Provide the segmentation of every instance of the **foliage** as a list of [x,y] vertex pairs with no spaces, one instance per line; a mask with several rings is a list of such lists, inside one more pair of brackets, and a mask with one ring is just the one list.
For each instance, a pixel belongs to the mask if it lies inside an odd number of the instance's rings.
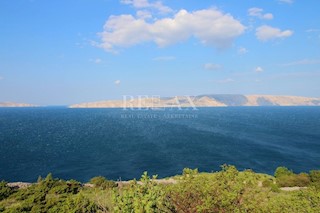
[[311,181],[309,175],[305,173],[296,174],[292,172],[292,171],[285,167],[278,167],[275,172],[276,182],[277,180],[277,185],[281,187],[295,187],[293,186],[305,187],[309,185]]
[[[97,187],[84,187],[78,182],[74,180],[65,181],[60,179],[54,179],[51,173],[45,178],[39,178],[38,182],[24,189],[14,190],[7,186],[7,182],[0,182],[0,192],[3,197],[0,203],[0,212],[12,213],[21,212],[51,213],[56,212],[66,212],[75,213],[90,212],[153,213],[161,212],[168,213],[183,213],[187,212],[194,213],[199,212],[204,213],[227,212],[289,212],[320,212],[320,203],[319,170],[312,171],[308,174],[304,173],[296,174],[284,167],[279,167],[275,173],[276,178],[268,175],[255,173],[251,170],[239,171],[233,166],[223,165],[221,171],[212,173],[199,173],[197,169],[183,169],[183,175],[175,178],[176,182],[158,182],[157,176],[149,177],[145,171],[140,180],[122,184],[116,187],[115,182],[109,181],[103,177],[95,177],[90,180]],[[305,188],[291,192],[283,191],[279,186],[289,186],[308,186]]]
[[311,170],[309,174],[311,182],[313,183],[313,185],[320,188],[320,170]]
[[292,171],[285,167],[278,167],[275,172],[274,175],[276,178],[279,178],[283,176],[289,176],[294,174]]
[[74,213],[78,213],[97,212],[97,205],[96,205],[87,198],[85,197],[80,193],[75,196],[69,197],[67,198],[65,204],[61,209],[63,212]]
[[282,176],[278,178],[277,179],[277,184],[281,187],[295,187],[293,186],[305,187],[309,185],[310,183],[310,178],[308,174],[304,173],[299,173],[301,174],[294,174],[287,176]]
[[262,185],[263,187],[270,188],[272,192],[280,192],[280,190],[277,184],[276,185],[272,179],[266,179],[262,181]]
[[20,205],[10,205],[10,201],[5,208],[4,212],[35,212],[39,213],[44,212],[89,212],[85,210],[87,209],[91,212],[95,212],[94,209],[95,204],[91,202],[87,199],[79,200],[77,195],[81,189],[81,183],[74,180],[66,181],[58,179],[53,179],[52,174],[48,174],[45,179],[37,180],[40,181],[25,189],[21,189],[16,193],[11,195],[8,199],[13,199]]
[[262,197],[256,196],[257,180],[253,172],[249,171],[240,172],[233,166],[222,165],[222,171],[210,176],[198,176],[194,178],[190,178],[178,184],[171,186],[168,197],[174,207],[176,212],[226,212],[249,211],[254,209]]
[[116,182],[109,180],[108,181],[105,177],[99,176],[92,178],[90,181],[91,184],[94,184],[95,187],[103,189],[110,189],[116,187],[117,187],[117,186]]
[[182,175],[184,176],[184,177],[197,175],[199,173],[198,170],[199,169],[195,169],[185,168],[184,167]]
[[151,180],[147,173],[148,172],[144,172],[141,178],[139,184],[136,180],[128,186],[120,190],[115,192],[113,197],[115,206],[114,207],[114,212],[120,212],[118,213],[129,212],[153,213],[160,212],[164,212],[168,209],[166,205],[165,198],[165,192],[160,185],[155,182],[157,176],[153,176]]
[[15,192],[15,190],[11,188],[8,185],[7,187],[7,182],[3,181],[1,181],[0,184],[0,201],[8,197]]
[[310,187],[309,189],[296,191],[289,194],[277,196],[271,196],[261,209],[262,212],[279,213],[277,212],[288,213],[292,213],[292,212],[296,213],[305,212],[312,213],[316,213],[320,212],[320,191],[313,187]]

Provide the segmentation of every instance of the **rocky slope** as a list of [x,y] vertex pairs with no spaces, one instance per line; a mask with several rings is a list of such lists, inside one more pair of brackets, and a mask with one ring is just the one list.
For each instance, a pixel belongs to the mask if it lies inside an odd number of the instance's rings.
[[68,106],[71,108],[122,108],[124,107],[129,108],[131,107],[136,108],[143,107],[141,108],[149,107],[157,108],[162,107],[214,107],[237,106],[320,106],[320,98],[315,98],[292,96],[284,96],[262,95],[222,95],[219,94],[215,95],[204,95],[188,97],[183,96],[179,96],[163,98],[144,98],[140,99],[137,97],[134,99],[127,99],[127,101],[119,100],[114,101],[110,100],[95,102],[76,104]]

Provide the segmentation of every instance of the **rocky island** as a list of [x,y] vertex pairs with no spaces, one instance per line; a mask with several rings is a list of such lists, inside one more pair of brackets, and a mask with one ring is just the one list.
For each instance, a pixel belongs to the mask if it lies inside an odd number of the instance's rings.
[[132,107],[136,108],[141,107],[210,107],[217,107],[240,106],[320,106],[320,98],[316,98],[293,96],[285,96],[263,95],[249,95],[227,94],[218,94],[214,95],[185,96],[180,96],[168,97],[162,98],[158,96],[126,96],[121,100],[109,100],[94,102],[76,104],[68,106],[71,108],[113,108]]

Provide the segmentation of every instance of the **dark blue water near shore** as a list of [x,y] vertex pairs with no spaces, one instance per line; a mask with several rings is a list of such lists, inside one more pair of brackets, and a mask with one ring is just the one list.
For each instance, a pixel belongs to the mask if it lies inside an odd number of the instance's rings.
[[87,181],[93,176],[102,175],[110,179],[130,179],[140,177],[141,173],[146,170],[161,177],[173,175],[180,173],[184,167],[198,168],[202,171],[219,170],[219,165],[226,163],[235,165],[240,169],[250,168],[255,171],[272,174],[276,167],[282,165],[287,166],[297,172],[307,171],[313,169],[320,169],[320,108],[316,107],[232,107],[228,108],[203,108],[196,111],[181,111],[177,110],[155,111],[124,111],[120,109],[78,109],[56,108],[0,108],[0,178],[9,181],[35,181],[39,175],[45,175],[50,172],[59,178]]

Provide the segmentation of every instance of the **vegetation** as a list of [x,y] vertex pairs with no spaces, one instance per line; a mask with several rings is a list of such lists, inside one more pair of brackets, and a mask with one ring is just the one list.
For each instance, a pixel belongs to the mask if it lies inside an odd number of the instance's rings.
[[0,201],[7,198],[8,197],[12,194],[13,194],[15,190],[11,188],[8,185],[7,187],[7,182],[3,181],[1,181],[0,184]]
[[[45,179],[39,177],[38,182],[24,189],[14,189],[8,186],[6,181],[0,182],[0,212],[72,212],[76,213],[89,212],[113,212],[118,213],[135,212],[144,213],[171,212],[175,213],[196,212],[210,213],[219,212],[320,212],[320,170],[312,170],[309,174],[303,173],[297,174],[284,167],[277,168],[274,177],[269,175],[256,173],[250,170],[239,171],[233,166],[223,165],[221,171],[210,173],[201,173],[196,169],[185,168],[182,174],[172,178],[174,182],[163,180],[157,182],[157,176],[150,177],[146,172],[142,175],[141,179],[128,182],[117,183],[100,176],[91,179],[89,184],[84,185],[74,180],[67,181],[53,178],[49,173]],[[303,186],[294,191],[285,191],[280,187]]]
[[311,172],[314,179],[318,179],[316,177],[317,175],[313,172],[318,172],[316,171],[312,171],[311,170],[310,175],[306,173],[295,174],[290,170],[285,167],[278,167],[275,172],[275,178],[276,176],[278,186],[283,187],[295,187],[293,186],[305,187],[311,184]]
[[117,185],[115,181],[108,180],[104,177],[100,176],[99,176],[92,178],[90,181],[90,183],[94,185],[96,187],[102,189],[110,189],[116,187],[117,187]]

